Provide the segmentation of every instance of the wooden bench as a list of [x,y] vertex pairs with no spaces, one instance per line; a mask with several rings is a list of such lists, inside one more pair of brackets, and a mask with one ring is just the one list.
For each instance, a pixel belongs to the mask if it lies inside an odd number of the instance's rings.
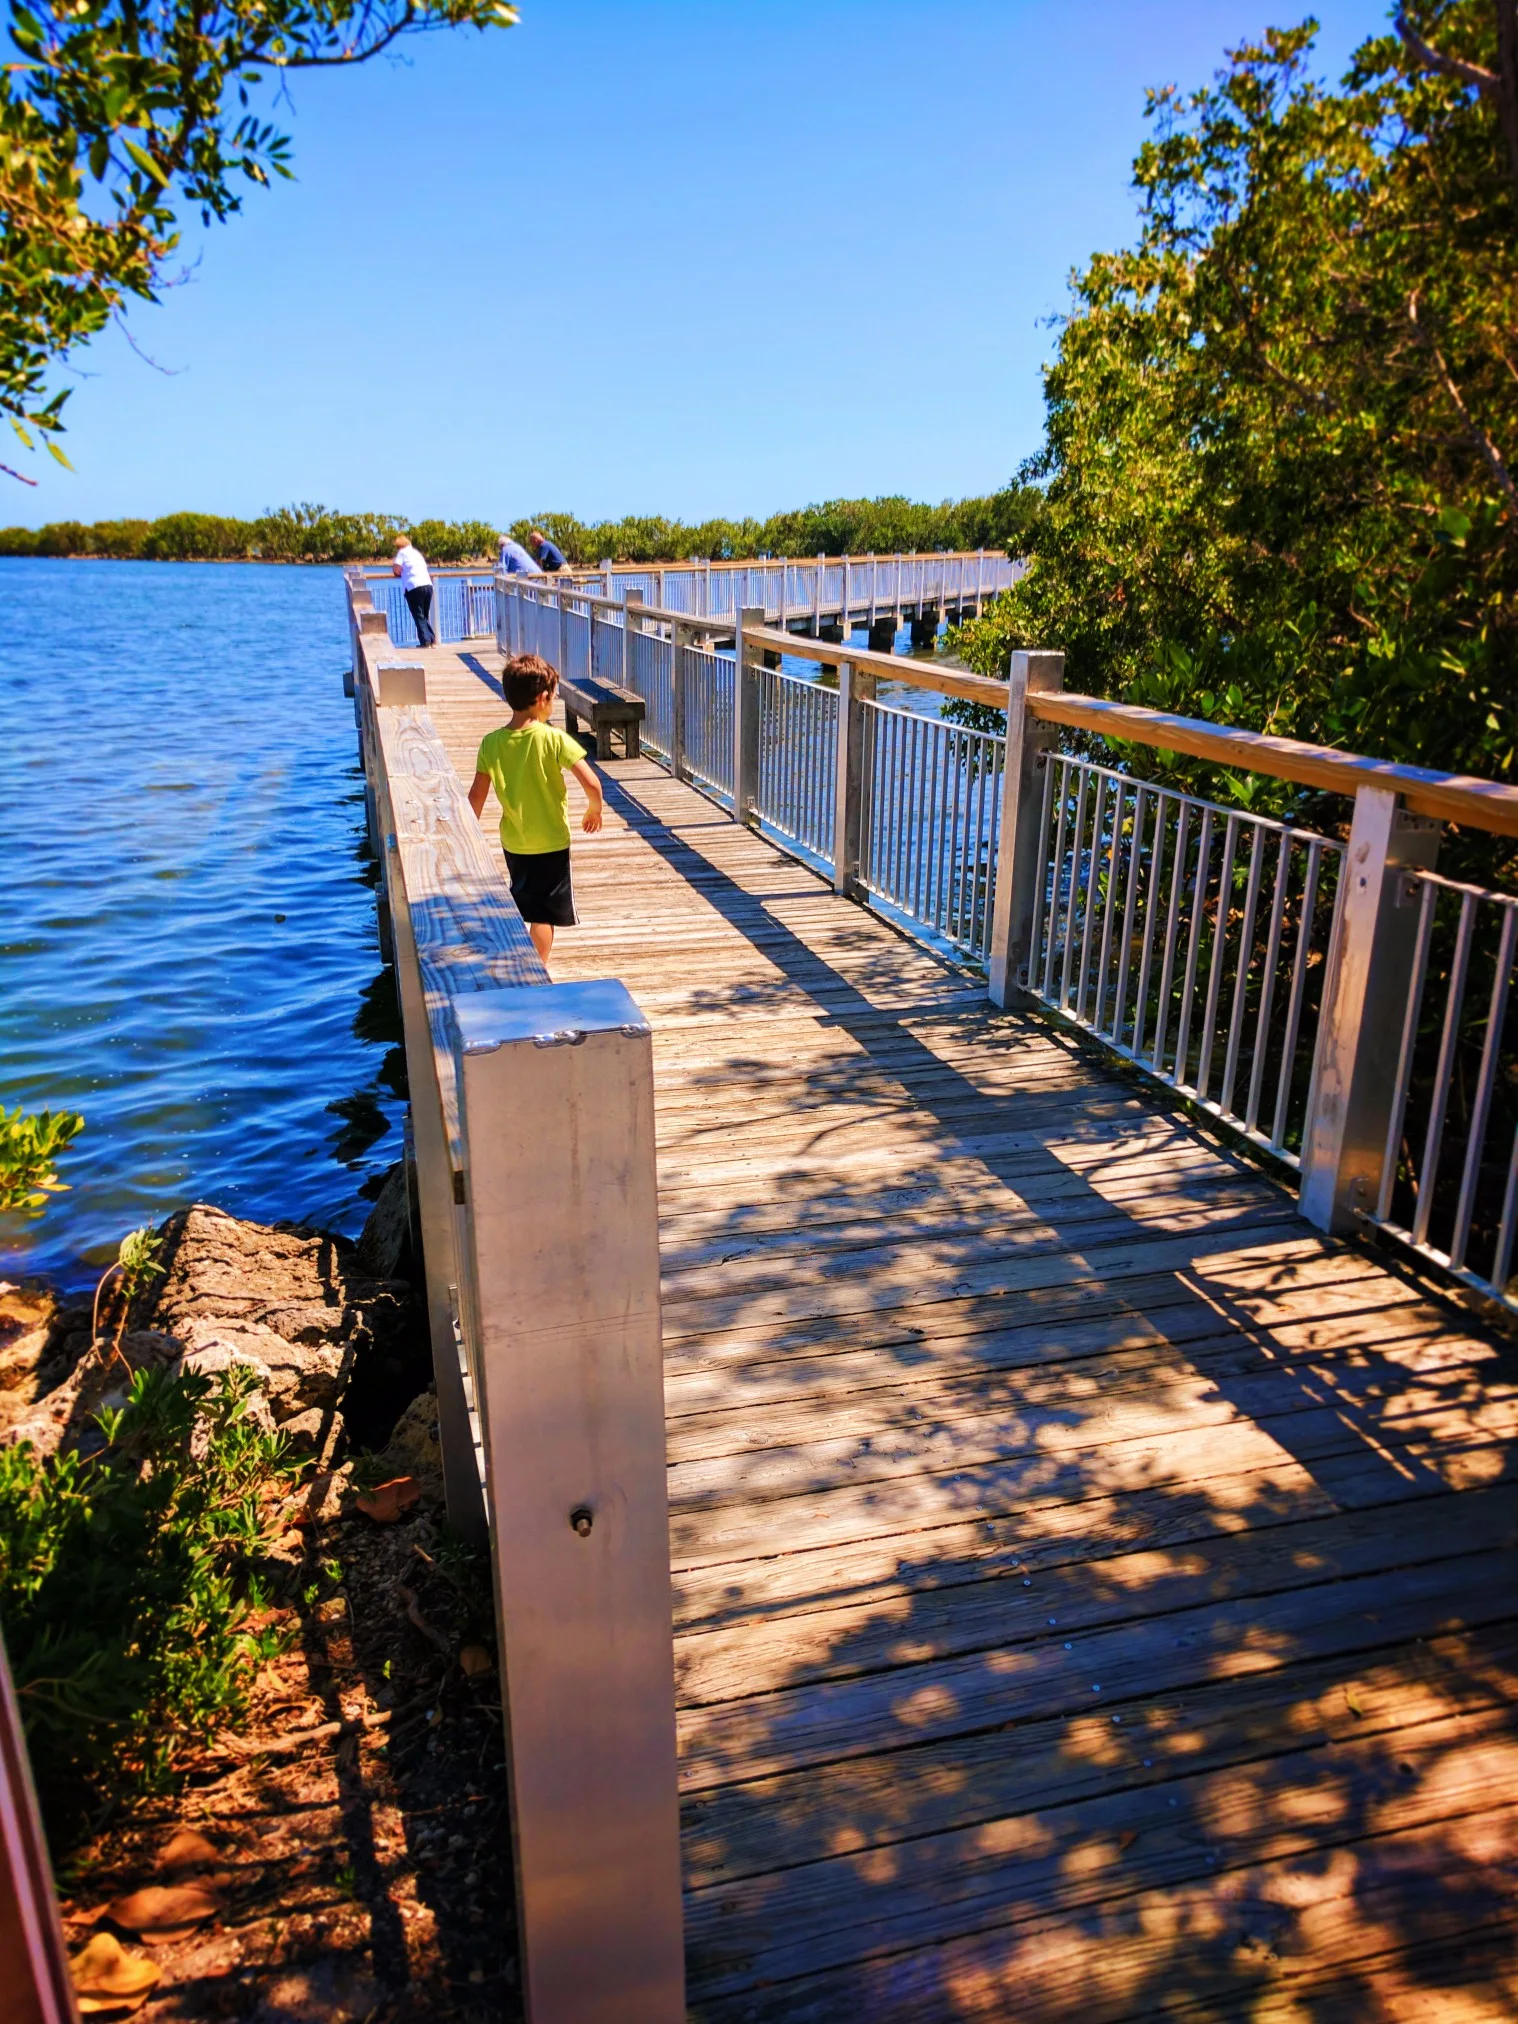
[[612,734],[620,731],[623,756],[636,759],[640,754],[640,727],[645,714],[644,700],[632,691],[596,678],[572,682],[561,681],[560,690],[564,708],[566,729],[573,735],[578,735],[581,718],[589,722],[595,755],[605,759],[613,758]]

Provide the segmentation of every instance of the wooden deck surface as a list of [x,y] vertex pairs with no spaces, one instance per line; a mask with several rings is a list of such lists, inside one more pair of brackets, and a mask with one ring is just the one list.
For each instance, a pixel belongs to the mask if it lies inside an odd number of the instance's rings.
[[[1518,1413],[1515,1353],[1358,1250],[1319,1239],[1260,1173],[1032,1020],[992,1011],[980,989],[644,760],[607,766],[607,830],[575,846],[580,929],[560,934],[554,976],[622,978],[654,1024],[660,1143],[669,1450],[691,2015],[708,2024],[933,2024],[933,2020],[1506,2020],[1518,2015],[1518,1494],[1510,1443]],[[427,654],[432,711],[467,784],[479,735],[501,720],[493,651]]]

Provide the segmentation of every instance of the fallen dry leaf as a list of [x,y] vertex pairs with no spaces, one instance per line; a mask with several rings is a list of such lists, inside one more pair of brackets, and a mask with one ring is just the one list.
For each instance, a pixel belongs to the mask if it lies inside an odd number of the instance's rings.
[[143,2004],[160,1979],[161,1970],[145,1958],[127,1953],[113,1934],[100,1931],[68,1965],[81,2012],[87,2014],[135,2010]]
[[156,1857],[155,1868],[162,1875],[180,1878],[202,1876],[215,1887],[229,1880],[220,1851],[202,1835],[191,1829],[179,1828]]
[[1139,1830],[1126,1830],[1118,1835],[1118,1847],[1120,1852],[1125,1852],[1132,1847],[1139,1837]]
[[1363,1717],[1366,1711],[1363,1702],[1353,1686],[1346,1686],[1345,1691],[1346,1703],[1351,1714],[1358,1719]]
[[150,1944],[164,1944],[186,1936],[222,1910],[220,1894],[202,1884],[150,1885],[111,1901],[103,1914],[118,1926],[135,1933]]
[[403,1476],[392,1479],[356,1497],[356,1509],[377,1523],[394,1523],[420,1500],[421,1491],[415,1477]]
[[458,1656],[460,1668],[467,1677],[475,1678],[484,1676],[494,1671],[494,1659],[486,1648],[478,1644],[467,1644],[461,1647]]

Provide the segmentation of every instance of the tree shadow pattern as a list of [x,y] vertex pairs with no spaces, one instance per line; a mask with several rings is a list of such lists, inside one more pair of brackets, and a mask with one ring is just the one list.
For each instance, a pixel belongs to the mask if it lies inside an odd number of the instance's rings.
[[1512,1871],[1518,1792],[1514,1351],[1460,1309],[1354,1247],[1319,1240],[1276,1185],[1158,1101],[1105,1074],[1042,1022],[991,1012],[976,982],[900,936],[645,763],[608,769],[609,835],[576,855],[585,935],[562,939],[557,974],[623,976],[656,1030],[671,1504],[691,2009],[704,2024],[810,2020],[1501,2017],[1518,2011]]

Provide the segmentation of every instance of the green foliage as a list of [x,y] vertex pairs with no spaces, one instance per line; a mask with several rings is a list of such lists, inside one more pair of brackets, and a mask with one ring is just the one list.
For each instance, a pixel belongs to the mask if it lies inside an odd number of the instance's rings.
[[290,176],[288,140],[258,110],[264,94],[277,99],[289,71],[362,62],[391,47],[403,33],[449,25],[508,26],[517,16],[506,0],[175,0],[150,8],[125,0],[9,0],[9,34],[20,60],[0,70],[0,405],[28,450],[40,435],[55,456],[66,392],[49,390],[49,367],[99,330],[131,298],[156,299],[178,243],[178,210],[187,203],[207,222],[224,221],[241,208],[243,187]]
[[0,1108],[0,1213],[37,1217],[42,1213],[50,1197],[68,1188],[56,1175],[56,1158],[84,1127],[84,1118],[72,1112],[24,1114],[19,1104],[13,1113]]
[[574,565],[592,567],[603,560],[638,563],[690,559],[727,560],[766,554],[795,556],[857,554],[985,548],[1020,551],[1041,502],[1036,487],[1017,484],[995,495],[933,505],[915,503],[901,497],[838,501],[777,513],[762,521],[713,519],[690,524],[655,516],[631,516],[587,525],[568,513],[547,512],[516,521],[509,531],[521,542],[534,526],[548,533]]
[[218,1378],[141,1370],[122,1409],[101,1415],[105,1446],[90,1457],[69,1451],[41,1461],[28,1443],[0,1450],[0,1615],[44,1807],[54,1832],[103,1797],[164,1789],[187,1743],[241,1717],[253,1674],[271,1652],[270,1638],[251,1621],[266,1602],[253,1567],[267,1539],[269,1502],[292,1472],[282,1437],[261,1432],[247,1410],[253,1374],[236,1367]]
[[499,537],[494,528],[479,520],[451,523],[435,519],[425,519],[411,524],[409,531],[413,540],[427,558],[441,564],[457,564],[477,561],[494,563]]
[[[550,533],[573,565],[593,567],[606,558],[634,562],[737,558],[765,554],[808,555],[946,549],[1021,550],[1041,503],[1038,489],[1026,485],[986,498],[927,506],[902,500],[844,501],[756,520],[685,523],[650,516],[588,525],[567,514],[547,514],[516,522],[511,531],[521,541],[535,525]],[[390,559],[395,533],[407,530],[430,560],[442,564],[493,560],[500,534],[484,521],[405,520],[404,516],[338,512],[316,504],[271,509],[254,521],[178,512],[153,522],[54,523],[39,529],[0,529],[0,556],[115,556],[148,559],[255,559],[320,562]]]
[[1149,103],[1156,130],[1135,164],[1144,217],[1136,247],[1099,257],[1080,275],[1046,383],[1047,443],[1025,475],[1045,485],[1027,576],[959,639],[972,665],[1000,673],[1015,645],[1063,647],[1069,687],[1443,769],[1518,779],[1518,504],[1510,462],[1518,435],[1518,190],[1494,93],[1433,63],[1464,62],[1497,77],[1496,11],[1491,0],[1430,0],[1407,10],[1422,54],[1392,35],[1365,44],[1337,92],[1311,77],[1312,23],[1235,51],[1215,84],[1186,96],[1166,89]]

